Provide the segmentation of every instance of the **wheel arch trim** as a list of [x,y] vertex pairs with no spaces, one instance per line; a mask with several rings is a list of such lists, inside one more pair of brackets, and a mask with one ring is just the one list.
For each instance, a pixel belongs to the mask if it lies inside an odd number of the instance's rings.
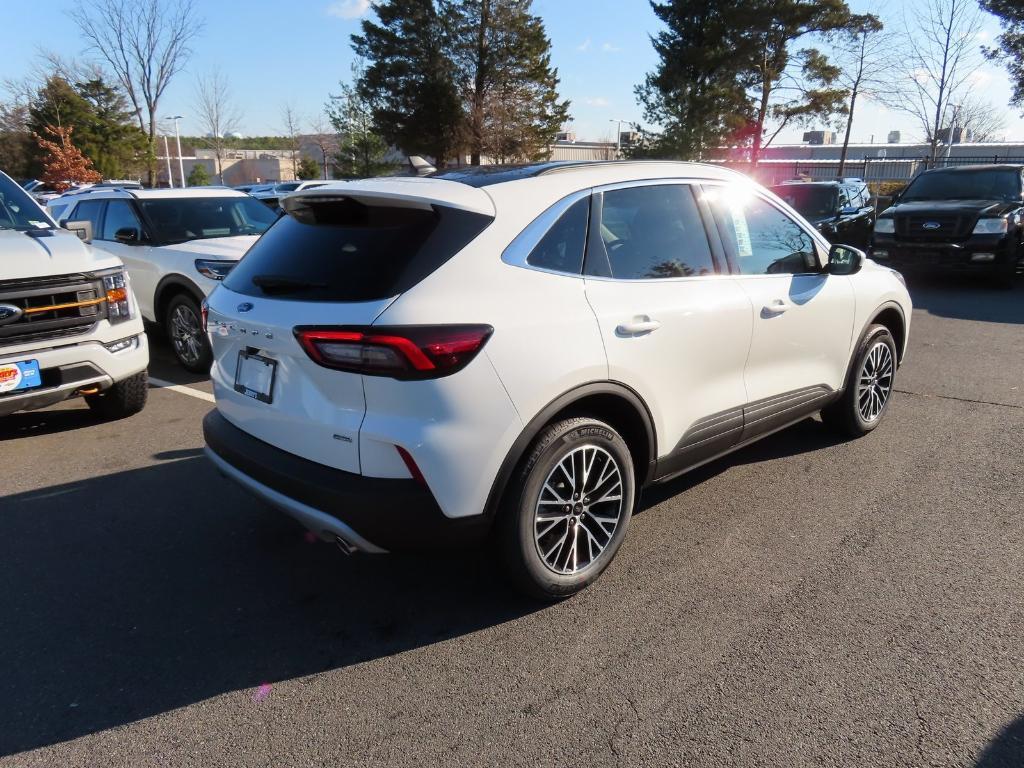
[[178,292],[184,292],[190,294],[197,303],[201,303],[205,295],[198,285],[186,277],[178,274],[171,274],[163,277],[158,284],[154,293],[154,300],[153,309],[157,324],[163,325],[164,321],[163,315],[170,296]]
[[647,405],[637,393],[626,385],[616,381],[595,381],[580,385],[563,393],[550,402],[529,421],[516,439],[507,453],[492,484],[484,510],[484,515],[492,520],[496,516],[506,489],[513,474],[536,437],[555,415],[579,402],[596,395],[617,397],[634,410],[642,422],[647,440],[648,459],[644,477],[638,479],[638,490],[652,481],[657,455],[657,439],[653,418]]

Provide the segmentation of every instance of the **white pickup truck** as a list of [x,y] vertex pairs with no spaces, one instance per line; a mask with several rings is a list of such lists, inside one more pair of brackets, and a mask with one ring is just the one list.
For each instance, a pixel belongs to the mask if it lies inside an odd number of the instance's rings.
[[71,231],[60,229],[30,196],[7,175],[0,171],[0,417],[19,411],[45,407],[72,397],[84,396],[89,406],[102,418],[122,418],[143,409],[147,395],[148,345],[141,318],[129,281],[120,259],[91,247],[90,225],[68,224]]

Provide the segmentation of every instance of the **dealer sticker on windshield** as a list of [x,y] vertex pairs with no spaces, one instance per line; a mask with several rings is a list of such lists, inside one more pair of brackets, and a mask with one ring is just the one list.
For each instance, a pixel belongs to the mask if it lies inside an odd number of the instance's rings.
[[41,385],[40,371],[38,362],[34,360],[0,364],[0,394],[12,391],[30,389]]
[[753,252],[747,219],[744,211],[742,202],[738,201],[730,201],[729,206],[735,237],[737,252],[737,256],[741,258],[751,256]]

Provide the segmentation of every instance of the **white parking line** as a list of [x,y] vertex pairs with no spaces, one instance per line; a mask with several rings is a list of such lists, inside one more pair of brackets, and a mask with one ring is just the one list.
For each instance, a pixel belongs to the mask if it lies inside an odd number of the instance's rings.
[[167,389],[189,396],[215,404],[215,399],[212,394],[187,386],[177,384],[152,377],[149,377],[149,384],[154,387]]

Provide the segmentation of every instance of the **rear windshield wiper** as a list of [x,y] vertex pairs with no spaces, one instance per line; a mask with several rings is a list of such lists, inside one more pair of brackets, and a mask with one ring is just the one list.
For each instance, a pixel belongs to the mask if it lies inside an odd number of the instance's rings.
[[252,283],[266,292],[270,293],[278,291],[300,291],[318,289],[323,289],[328,287],[326,283],[310,281],[304,279],[278,275],[257,275],[252,278]]

